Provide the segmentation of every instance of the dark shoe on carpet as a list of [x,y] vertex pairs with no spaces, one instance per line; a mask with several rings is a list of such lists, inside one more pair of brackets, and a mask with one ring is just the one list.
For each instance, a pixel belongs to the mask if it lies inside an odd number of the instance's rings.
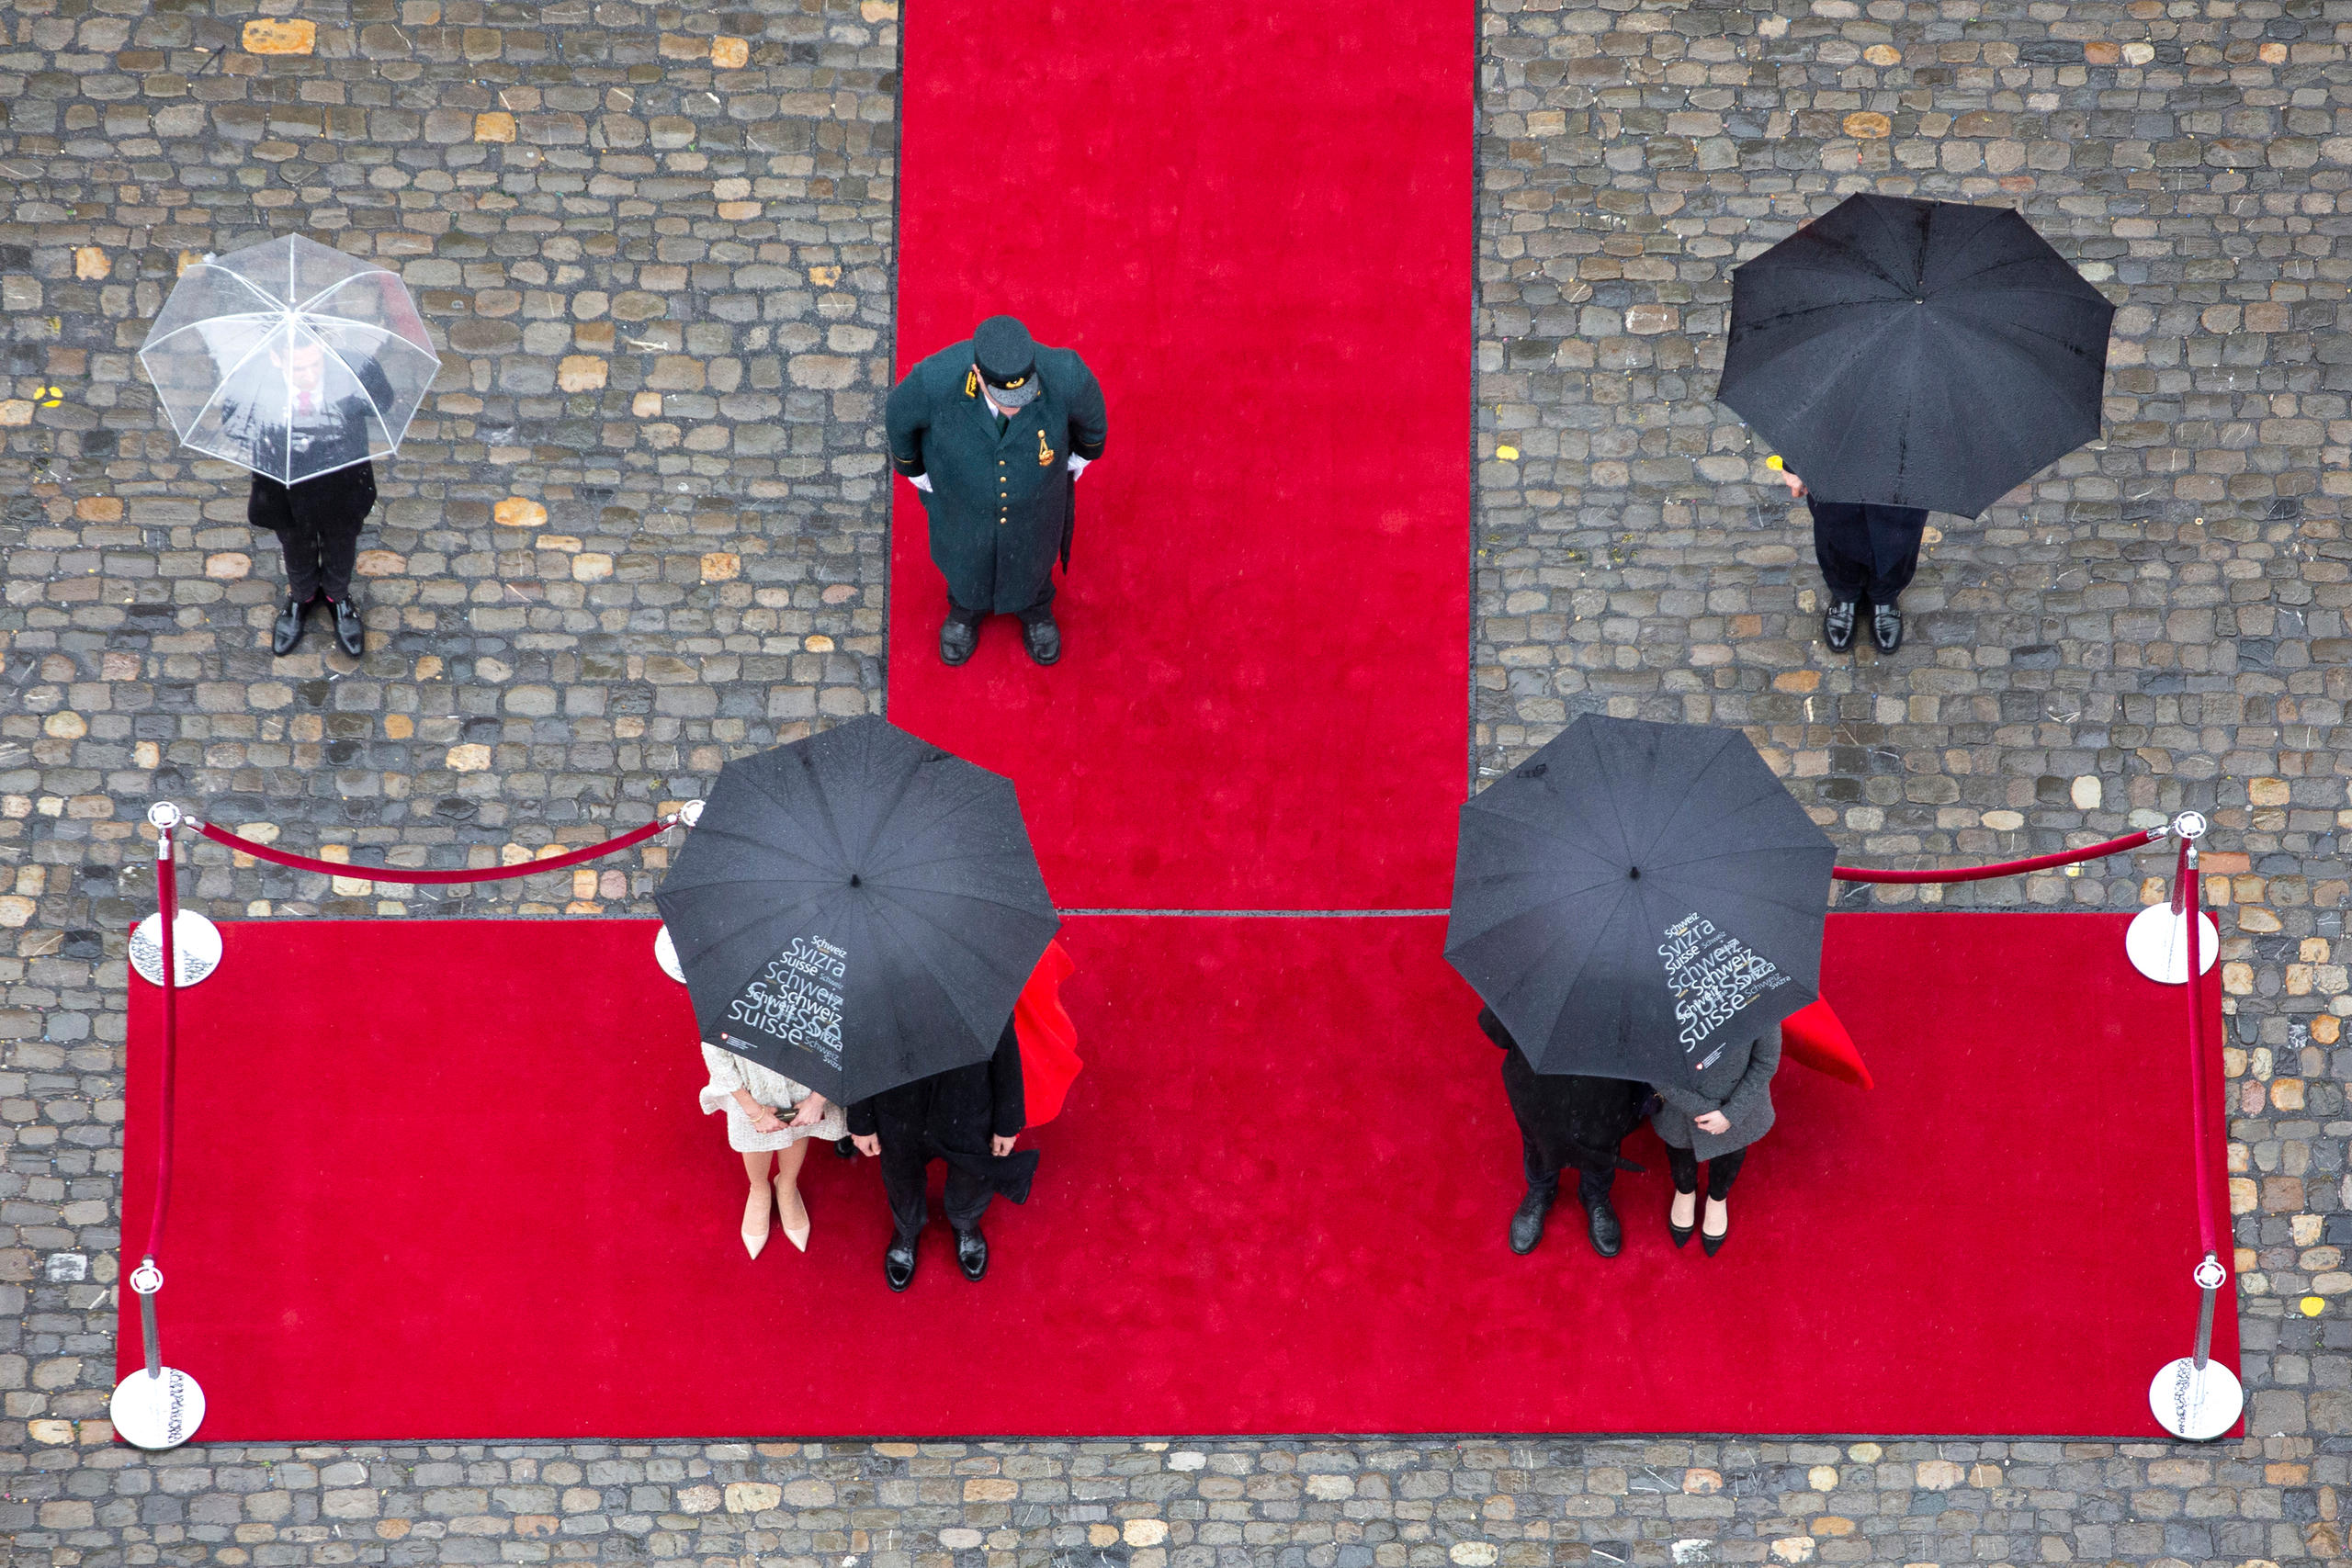
[[1874,604],[1872,612],[1871,631],[1872,641],[1880,653],[1891,655],[1900,647],[1903,636],[1903,621],[1898,610],[1894,604]]
[[275,622],[273,632],[273,651],[276,656],[283,657],[294,651],[300,642],[305,631],[308,604],[295,600],[289,595],[282,604]]
[[1853,644],[1859,611],[1859,602],[1833,600],[1824,615],[1823,627],[1825,639],[1831,651],[1843,652],[1849,650]]
[[359,611],[349,598],[331,601],[336,643],[343,652],[356,660],[364,653],[364,627]]
[[[1715,1256],[1727,1239],[1728,1224],[1728,1209],[1724,1212],[1724,1231],[1720,1234],[1711,1234],[1702,1227],[1700,1235],[1703,1252],[1710,1257]],[[1709,1206],[1713,1208],[1714,1202],[1711,1201]]]
[[1531,1187],[1512,1218],[1509,1229],[1510,1247],[1515,1254],[1523,1255],[1531,1252],[1541,1240],[1548,1213],[1555,1200],[1556,1192]]
[[952,666],[960,666],[970,659],[977,648],[978,622],[950,615],[943,624],[940,636],[940,656],[944,663]]
[[1585,1203],[1588,1219],[1589,1236],[1596,1251],[1603,1258],[1615,1258],[1622,1249],[1623,1235],[1620,1222],[1611,1206],[1606,1199],[1597,1201],[1588,1200]]
[[1034,661],[1042,666],[1049,666],[1057,662],[1062,655],[1061,638],[1057,623],[1048,613],[1023,621],[1024,648]]
[[837,1156],[842,1158],[854,1158],[857,1151],[854,1138],[845,1136],[833,1141],[832,1145]]
[[989,1265],[989,1247],[983,1234],[976,1227],[969,1230],[956,1231],[957,1262],[964,1275],[968,1280],[978,1283],[984,1276]]
[[1672,1208],[1669,1204],[1668,1228],[1674,1246],[1679,1249],[1684,1247],[1698,1228],[1695,1214],[1693,1224],[1686,1226],[1675,1224],[1672,1217]]
[[894,1240],[884,1255],[886,1280],[893,1292],[904,1292],[909,1286],[916,1270],[917,1253],[913,1244]]

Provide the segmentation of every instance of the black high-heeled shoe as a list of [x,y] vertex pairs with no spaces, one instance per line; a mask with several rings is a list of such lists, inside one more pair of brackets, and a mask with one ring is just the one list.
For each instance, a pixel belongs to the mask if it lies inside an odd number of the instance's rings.
[[1668,1228],[1674,1246],[1679,1249],[1684,1247],[1698,1228],[1694,1214],[1694,1224],[1688,1226],[1679,1226],[1672,1222],[1672,1201],[1670,1197],[1669,1207]]
[[[1728,1238],[1728,1212],[1726,1208],[1726,1224],[1724,1232],[1720,1235],[1710,1235],[1702,1229],[1700,1237],[1705,1256],[1713,1257]],[[1700,1217],[1703,1224],[1703,1205]]]

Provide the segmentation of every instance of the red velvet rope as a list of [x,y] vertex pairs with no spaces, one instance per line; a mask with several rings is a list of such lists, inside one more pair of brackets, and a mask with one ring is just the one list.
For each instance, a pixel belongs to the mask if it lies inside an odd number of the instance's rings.
[[428,885],[469,884],[523,877],[571,867],[638,844],[663,831],[669,823],[658,819],[615,839],[561,855],[510,865],[464,870],[431,870],[326,862],[288,852],[256,842],[209,823],[195,824],[205,837],[260,860],[298,870],[366,881]]
[[2130,851],[2161,840],[2168,829],[2153,828],[2077,850],[1979,866],[1931,871],[1883,871],[1833,865],[1833,879],[1846,882],[1888,884],[1936,884],[1966,882],[2022,874],[2078,863]]
[[2189,842],[2183,840],[2175,877],[2187,923],[2186,942],[2187,974],[2185,988],[2188,998],[2193,1135],[2197,1213],[2203,1254],[2218,1258],[2217,1226],[2212,1209],[2205,1051],[2202,1030],[2202,916],[2199,870],[2189,857]]
[[164,1224],[173,1168],[174,1104],[175,1094],[175,1027],[176,977],[175,921],[178,909],[171,829],[162,828],[156,871],[161,958],[162,1046],[158,1170],[147,1241],[142,1256],[151,1260],[156,1256]]

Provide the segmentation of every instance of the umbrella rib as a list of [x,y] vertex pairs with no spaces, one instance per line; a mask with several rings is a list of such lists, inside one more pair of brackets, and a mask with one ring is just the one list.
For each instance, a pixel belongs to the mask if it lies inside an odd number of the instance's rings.
[[[909,833],[899,841],[910,845],[922,836],[927,835],[968,811],[994,804],[982,790],[975,789],[924,822],[919,833]],[[936,859],[955,857],[934,857],[933,861],[917,862],[903,865],[893,860],[883,860],[876,864],[875,874],[899,871],[936,863]],[[893,802],[891,809],[877,825],[877,838],[883,829],[888,827],[888,816],[894,814],[903,802],[903,793],[901,800]]]
[[[1596,860],[1604,860],[1603,856],[1588,847],[1586,843],[1548,823],[1506,815],[1498,810],[1490,810],[1483,813],[1544,837]],[[1470,804],[1474,806],[1477,803],[1475,796]]]
[[293,307],[299,313],[311,313],[317,302],[351,283],[364,277],[378,276],[393,276],[397,282],[399,275],[390,269],[372,267],[352,274],[328,286]]
[[1698,771],[1686,778],[1680,798],[1641,851],[1639,858],[1643,863],[1648,863],[1650,852],[1659,844],[1688,806],[1707,776],[1732,749],[1732,734],[1725,730],[1718,734],[1716,747]]
[[291,308],[288,301],[271,295],[242,273],[221,265],[216,260],[198,263],[199,266],[217,271],[229,277],[271,307],[270,314],[282,315],[288,313]]
[[1557,891],[1530,902],[1499,916],[1491,922],[1474,931],[1465,929],[1458,937],[1449,929],[1446,943],[1447,951],[1456,951],[1462,944],[1483,938],[1508,923],[1555,907],[1616,883],[1630,882],[1630,878],[1610,877],[1575,888]]
[[151,337],[142,344],[138,355],[143,358],[147,353],[177,335],[212,323],[233,321],[271,321],[280,319],[285,313],[281,311],[258,311],[232,312],[201,318]]
[[[1903,317],[1898,314],[1890,314],[1887,321],[1871,331],[1850,349],[1838,367],[1817,377],[1810,394],[1801,401],[1784,406],[1783,412],[1790,422],[1799,422],[1819,402],[1835,389],[1835,383],[1848,373]],[[1852,418],[1859,418],[1861,411],[1858,405]],[[1849,432],[1853,422],[1850,417],[1847,425]]]

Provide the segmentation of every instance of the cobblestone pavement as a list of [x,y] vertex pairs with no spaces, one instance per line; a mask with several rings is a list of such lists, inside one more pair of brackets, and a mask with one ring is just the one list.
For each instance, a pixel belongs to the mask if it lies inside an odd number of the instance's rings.
[[[1197,1568],[1245,1560],[1295,1568],[1732,1562],[2279,1562],[2339,1557],[2352,1425],[2346,1156],[2345,758],[2352,274],[2352,3],[2206,0],[2082,4],[1483,0],[1475,765],[1498,770],[1587,709],[1745,724],[1845,844],[1879,860],[1973,860],[2109,835],[2187,805],[2215,817],[2231,1023],[2233,1190],[2254,1437],[2228,1445],[1692,1441],[520,1445],[129,1452],[107,1440],[120,1136],[122,932],[145,897],[141,804],[168,795],[304,849],[398,844],[443,863],[523,860],[696,793],[722,757],[880,704],[886,490],[876,414],[889,360],[898,14],[889,0],[774,0],[716,13],[604,0],[215,4],[13,0],[0,16],[0,1536],[23,1563],[693,1560],[817,1568]],[[1805,537],[1713,389],[1733,265],[1850,188],[2015,202],[2120,303],[2106,439],[1971,525],[1940,518],[1901,655],[1830,658],[1818,643]],[[447,368],[384,489],[365,562],[368,654],[267,655],[275,553],[243,525],[236,475],[176,453],[130,358],[183,258],[293,227],[400,265],[448,342]],[[203,847],[192,892],[215,915],[650,911],[660,865],[403,897],[232,862]],[[2128,908],[2153,896],[2153,858],[1952,892],[1950,902]]]

